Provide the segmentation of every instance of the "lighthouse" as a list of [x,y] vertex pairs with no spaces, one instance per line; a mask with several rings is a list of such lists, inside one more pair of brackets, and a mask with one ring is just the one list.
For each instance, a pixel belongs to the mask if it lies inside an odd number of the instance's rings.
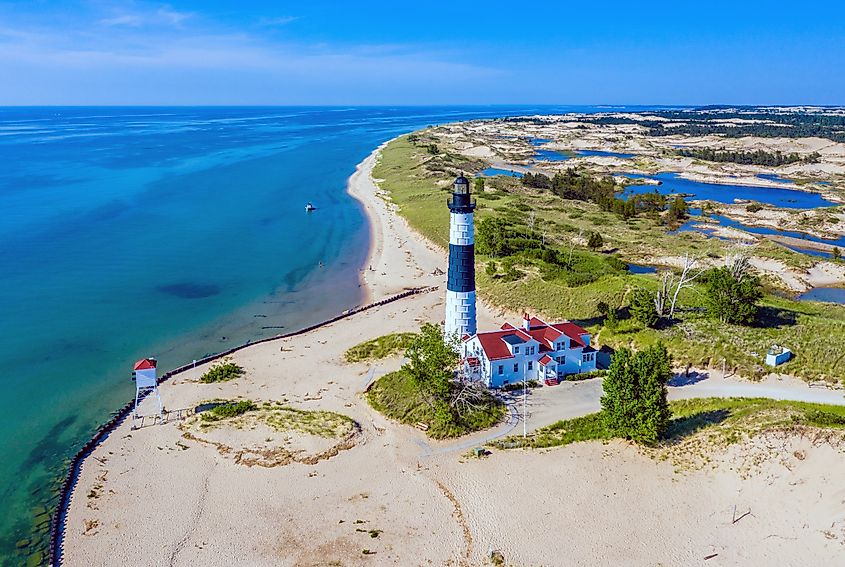
[[454,182],[453,194],[447,202],[450,213],[450,229],[448,274],[446,298],[445,333],[447,340],[476,334],[476,305],[474,247],[474,231],[473,212],[476,206],[470,195],[470,185],[468,179],[461,174]]

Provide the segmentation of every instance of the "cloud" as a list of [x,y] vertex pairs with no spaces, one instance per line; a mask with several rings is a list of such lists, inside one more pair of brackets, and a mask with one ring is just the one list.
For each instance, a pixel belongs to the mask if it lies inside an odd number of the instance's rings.
[[284,26],[300,18],[297,16],[279,16],[281,17],[263,18],[259,19],[259,24],[265,26]]
[[[434,89],[452,97],[455,85],[475,81],[477,85],[502,74],[498,69],[464,62],[459,52],[424,44],[317,44],[280,38],[269,30],[247,25],[241,28],[216,24],[200,15],[176,11],[165,5],[142,10],[134,3],[116,13],[111,6],[72,26],[49,25],[43,20],[31,25],[0,26],[0,82],[13,87],[0,90],[0,104],[148,104],[177,102],[181,104],[249,103],[312,104],[422,100]],[[277,25],[292,21],[293,16],[269,19]],[[457,94],[469,96],[471,91],[462,89]]]
[[148,9],[138,8],[131,10],[116,10],[114,15],[100,19],[97,23],[102,26],[111,27],[128,27],[159,26],[180,27],[185,21],[194,16],[192,12],[180,12],[167,5],[164,5]]

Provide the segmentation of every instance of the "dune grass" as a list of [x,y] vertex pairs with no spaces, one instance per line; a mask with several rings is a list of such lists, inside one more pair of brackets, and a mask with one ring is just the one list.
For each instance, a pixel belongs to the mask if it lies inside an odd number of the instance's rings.
[[189,419],[185,424],[199,423],[200,430],[208,430],[225,424],[240,429],[249,429],[263,423],[278,432],[291,431],[327,438],[342,438],[350,434],[355,426],[355,422],[347,416],[335,412],[318,410],[306,410],[295,408],[276,402],[257,403],[251,400],[217,400],[204,401],[197,413],[198,418]]
[[[665,446],[679,443],[699,432],[708,431],[723,444],[734,443],[748,436],[768,430],[792,426],[804,426],[845,431],[845,406],[789,401],[782,401],[763,398],[703,398],[669,402],[672,418],[658,446]],[[560,421],[536,431],[524,439],[520,436],[511,436],[490,445],[500,448],[547,448],[585,441],[604,441],[612,438],[604,423],[603,415],[599,412],[572,419]]]
[[416,334],[411,332],[393,333],[372,339],[359,344],[347,350],[344,355],[346,362],[352,363],[364,361],[377,360],[387,358],[403,351],[408,348]]
[[[522,256],[492,259],[478,253],[476,274],[478,295],[490,304],[519,312],[528,310],[552,319],[574,319],[595,333],[601,331],[599,343],[613,347],[628,346],[639,348],[663,340],[678,364],[723,367],[749,379],[771,371],[763,365],[766,352],[774,343],[789,347],[796,356],[777,370],[809,380],[845,381],[845,306],[794,301],[771,294],[765,297],[759,325],[748,327],[722,324],[707,317],[702,288],[684,289],[679,302],[683,308],[675,325],[657,330],[645,328],[627,319],[613,330],[605,328],[596,306],[601,301],[625,311],[631,291],[639,287],[656,290],[656,276],[634,275],[607,269],[600,259],[609,255],[589,252],[579,246],[575,249],[585,270],[599,269],[596,278],[581,285],[572,285],[571,277],[551,277],[540,261]],[[527,211],[534,211],[536,228],[545,227],[545,243],[566,256],[574,235],[600,231],[606,248],[625,261],[646,262],[663,257],[677,257],[686,253],[705,258],[723,258],[729,248],[726,242],[694,232],[668,233],[667,228],[645,214],[626,221],[587,202],[562,199],[550,193],[525,188],[513,179],[503,177],[485,180],[486,190],[474,193],[478,200],[477,223],[489,215],[503,218],[512,226],[527,231]],[[373,173],[412,227],[440,246],[448,246],[448,211],[444,202],[451,188],[452,175],[464,168],[468,175],[486,166],[449,153],[447,141],[437,138],[437,128],[430,128],[410,136],[402,136],[387,145]],[[782,261],[789,266],[807,268],[815,260],[765,240],[754,246],[753,254]],[[515,278],[503,277],[505,259],[523,275]],[[434,141],[443,152],[433,157],[425,148]],[[500,269],[493,275],[487,274],[484,267],[493,260]]]

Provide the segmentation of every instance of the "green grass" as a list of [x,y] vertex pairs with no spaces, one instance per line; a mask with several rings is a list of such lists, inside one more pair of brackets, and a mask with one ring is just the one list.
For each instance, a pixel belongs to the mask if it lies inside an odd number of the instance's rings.
[[[642,348],[660,340],[666,344],[673,356],[676,364],[721,368],[724,362],[726,369],[748,378],[758,377],[773,370],[764,365],[765,353],[774,344],[785,346],[793,351],[794,357],[788,362],[778,367],[777,372],[795,375],[810,380],[841,381],[845,375],[845,308],[840,306],[796,301],[768,295],[763,301],[759,323],[754,326],[728,325],[711,318],[702,312],[684,312],[679,314],[679,322],[669,328],[660,330],[648,329],[631,320],[622,321],[616,330],[602,329],[600,335],[601,343],[616,348],[623,346]],[[701,295],[693,288],[685,305],[694,306],[701,303]]]
[[[598,344],[639,348],[663,340],[678,364],[726,366],[742,376],[754,378],[771,370],[763,366],[766,351],[775,343],[789,347],[796,356],[777,370],[811,380],[845,380],[845,307],[788,300],[772,295],[765,297],[762,324],[751,327],[724,325],[703,314],[704,298],[701,288],[684,289],[679,304],[687,310],[678,314],[679,323],[667,329],[647,329],[625,320],[614,330],[604,329],[595,305],[601,301],[619,308],[626,308],[631,291],[639,286],[655,291],[658,282],[654,276],[622,273],[608,262],[605,255],[592,253],[576,246],[572,271],[557,270],[523,253],[503,259],[477,255],[476,279],[479,296],[493,305],[517,312],[528,310],[550,319],[573,319],[600,335]],[[688,253],[701,257],[720,258],[727,253],[729,244],[691,231],[668,235],[666,227],[644,216],[625,221],[587,202],[564,200],[550,193],[525,188],[514,179],[499,177],[487,180],[485,192],[474,195],[478,198],[477,223],[489,215],[504,218],[514,230],[528,232],[524,210],[529,207],[536,212],[536,227],[546,226],[546,244],[567,258],[573,235],[599,229],[608,249],[616,249],[615,255],[627,261],[646,263],[662,257],[676,257]],[[452,174],[469,165],[449,152],[449,141],[436,135],[436,129],[422,131],[416,146],[404,135],[385,146],[374,174],[411,226],[438,245],[447,248],[449,214],[445,202],[451,188]],[[754,255],[777,260],[791,267],[806,269],[816,261],[764,239],[752,249]],[[434,140],[444,153],[433,158],[425,149]],[[493,277],[483,269],[492,259],[500,268]],[[506,277],[505,263],[511,264],[521,275]],[[466,168],[467,174],[479,170],[486,164],[478,163],[476,169]]]
[[430,426],[426,433],[431,437],[437,439],[458,437],[472,432],[490,428],[500,421],[505,413],[505,405],[491,394],[480,408],[461,416],[457,423],[441,425],[435,420],[434,411],[422,398],[413,382],[405,371],[400,370],[385,375],[376,381],[367,393],[367,398],[372,407],[381,413],[404,424],[412,425],[424,423]]
[[[795,426],[803,426],[839,430],[845,430],[845,406],[755,398],[704,398],[669,402],[672,418],[660,442],[662,446],[678,444],[701,432],[708,432],[713,440],[725,444],[734,443],[748,436],[774,429]],[[494,442],[493,446],[500,448],[546,448],[584,441],[607,440],[612,438],[605,425],[601,412],[572,419],[560,421],[538,430],[527,437],[513,436]]]
[[405,332],[407,333],[393,333],[363,342],[347,350],[344,356],[345,360],[351,363],[363,361],[384,359],[407,349],[413,339],[417,333]]

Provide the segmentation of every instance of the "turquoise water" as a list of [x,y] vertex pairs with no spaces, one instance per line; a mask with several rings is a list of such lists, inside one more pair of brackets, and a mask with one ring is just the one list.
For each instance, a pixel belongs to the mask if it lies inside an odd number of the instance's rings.
[[[0,521],[0,564],[18,565],[26,555],[43,548],[46,511],[54,502],[55,479],[63,473],[63,463],[113,411],[133,394],[129,373],[133,360],[155,354],[164,370],[242,342],[303,327],[361,302],[358,273],[365,257],[369,230],[359,205],[345,194],[346,179],[378,143],[429,124],[507,115],[588,111],[585,107],[525,107],[209,108],[0,108],[0,274],[0,355],[7,369],[2,376],[0,443],[0,495],[5,509]],[[30,546],[16,552],[16,541],[32,538]],[[309,215],[303,210],[309,200],[318,208]]]

